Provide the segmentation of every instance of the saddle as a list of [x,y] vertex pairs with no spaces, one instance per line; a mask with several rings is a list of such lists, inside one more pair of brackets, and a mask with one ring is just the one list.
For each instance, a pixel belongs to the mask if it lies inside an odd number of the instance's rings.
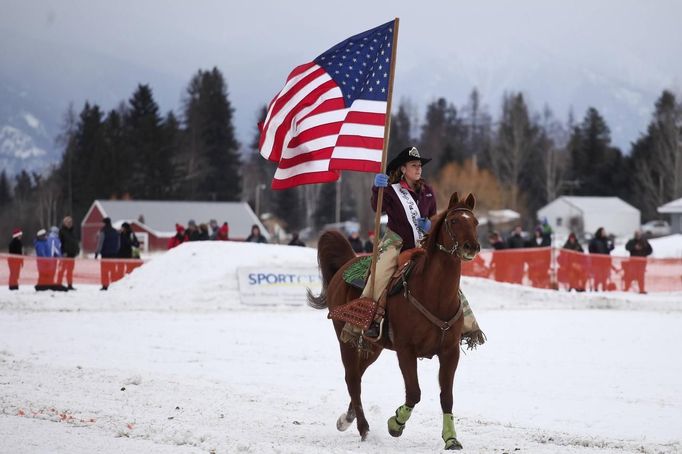
[[[383,291],[378,301],[368,298],[359,298],[341,306],[336,307],[329,312],[328,318],[347,322],[367,330],[373,320],[384,318],[387,298],[401,292],[410,275],[415,263],[415,257],[425,252],[420,247],[401,252],[398,259],[398,267],[392,276],[387,286]],[[351,266],[343,273],[344,280],[347,284],[360,289],[364,289],[368,278],[371,261],[371,256],[366,256]]]
[[[414,264],[414,260],[425,251],[421,248],[413,248],[405,251],[401,252],[398,258],[398,267],[396,272],[392,277],[387,287],[388,291],[387,295],[392,296],[400,292],[403,286],[403,282],[408,280]],[[370,271],[371,261],[371,256],[364,256],[345,271],[343,277],[345,282],[349,285],[361,290],[365,288]],[[399,277],[404,275],[404,280]]]

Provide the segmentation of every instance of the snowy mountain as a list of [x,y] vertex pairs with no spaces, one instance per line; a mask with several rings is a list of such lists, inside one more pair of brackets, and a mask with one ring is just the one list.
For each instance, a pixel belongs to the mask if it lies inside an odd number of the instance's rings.
[[23,170],[30,172],[42,172],[59,160],[60,152],[55,146],[54,139],[57,135],[56,120],[47,107],[51,103],[33,99],[26,91],[21,89],[15,84],[0,80],[0,166],[9,176],[17,174]]

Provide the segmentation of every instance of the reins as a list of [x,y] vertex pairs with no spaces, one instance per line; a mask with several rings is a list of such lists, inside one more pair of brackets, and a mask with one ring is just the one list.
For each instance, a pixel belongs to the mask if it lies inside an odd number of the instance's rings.
[[[463,316],[463,305],[460,300],[459,308],[456,313],[451,319],[444,321],[435,316],[412,295],[410,290],[404,272],[401,276],[404,292],[404,297],[428,320],[434,325],[441,330],[441,345],[447,331]],[[446,230],[452,241],[452,247],[449,249],[436,242],[438,249],[452,256],[459,249],[459,244],[457,241],[446,216],[444,220]],[[472,210],[465,208],[456,208],[450,211],[464,211],[473,214]]]

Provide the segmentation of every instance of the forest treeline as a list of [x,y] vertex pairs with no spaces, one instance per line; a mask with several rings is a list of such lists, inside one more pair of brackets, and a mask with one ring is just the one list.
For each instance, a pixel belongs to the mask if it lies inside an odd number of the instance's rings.
[[[253,207],[282,219],[289,230],[320,227],[337,219],[357,219],[367,229],[373,222],[369,198],[372,175],[345,171],[340,182],[275,191],[269,189],[275,165],[258,156],[258,129],[254,127],[252,140],[244,145],[237,142],[233,122],[234,110],[230,102],[226,79],[218,69],[199,70],[190,80],[184,92],[179,112],[161,113],[149,85],[140,84],[129,99],[108,112],[87,101],[78,113],[72,106],[66,111],[58,143],[63,150],[62,159],[47,174],[22,172],[14,177],[0,171],[0,228],[4,233],[17,226],[29,232],[59,223],[63,216],[71,214],[78,225],[93,200],[100,199],[248,201]],[[389,158],[407,145],[415,145],[433,161],[424,168],[425,177],[438,189],[441,208],[453,190],[476,193],[480,209],[509,208],[520,212],[529,224],[534,222],[537,209],[561,195],[618,196],[640,209],[644,221],[658,217],[656,207],[682,196],[682,105],[671,91],[664,90],[652,107],[651,122],[627,151],[612,145],[609,124],[596,108],[589,108],[581,117],[560,121],[548,106],[535,112],[522,92],[507,92],[494,112],[482,102],[480,93],[474,88],[465,103],[459,106],[443,97],[432,100],[420,117],[418,107],[408,99],[400,100],[392,116]],[[265,116],[265,106],[254,115],[254,123]],[[338,206],[335,191],[342,191]]]

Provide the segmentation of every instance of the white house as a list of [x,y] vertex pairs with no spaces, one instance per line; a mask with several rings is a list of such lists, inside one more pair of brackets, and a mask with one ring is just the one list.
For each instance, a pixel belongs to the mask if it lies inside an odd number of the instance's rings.
[[682,198],[679,198],[663,205],[657,208],[657,212],[664,214],[669,214],[671,219],[671,233],[682,233]]
[[612,234],[620,238],[627,238],[632,236],[634,231],[640,227],[641,215],[639,210],[617,197],[565,196],[561,196],[543,207],[537,213],[538,219],[542,220],[546,218],[553,229],[559,236],[566,236],[572,231],[580,236],[585,233],[593,235],[599,227],[604,227],[608,234]]

